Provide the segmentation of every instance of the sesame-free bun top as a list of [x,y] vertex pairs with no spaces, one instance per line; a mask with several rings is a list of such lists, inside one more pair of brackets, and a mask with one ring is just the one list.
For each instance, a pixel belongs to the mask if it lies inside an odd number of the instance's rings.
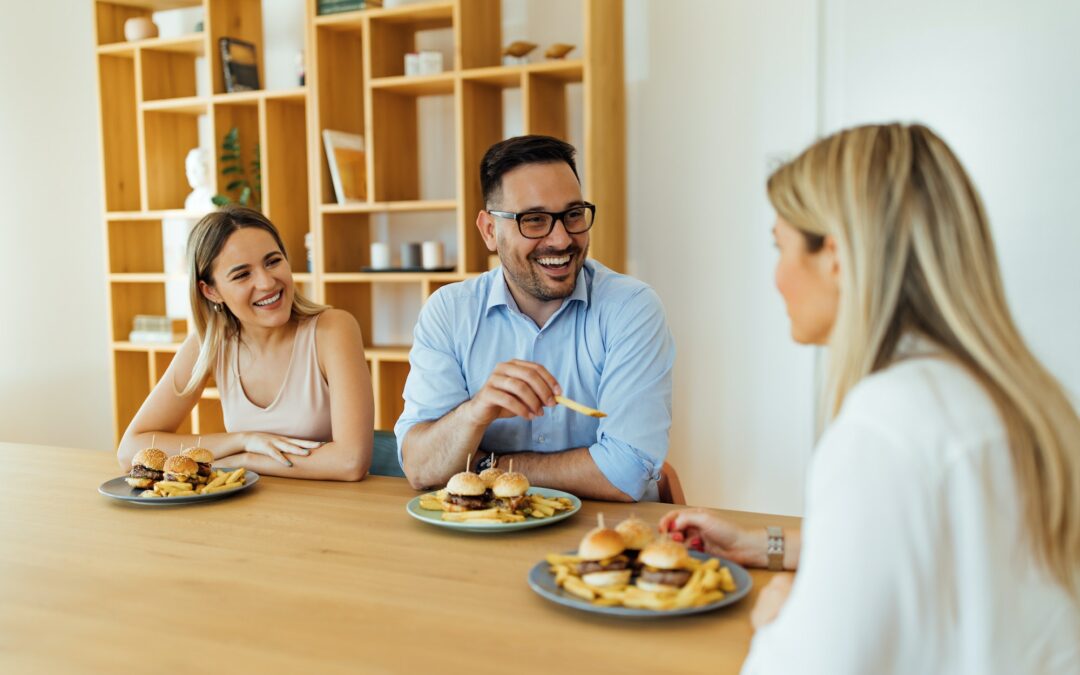
[[158,471],[162,471],[167,458],[166,453],[156,448],[148,448],[140,451],[132,458],[132,466],[140,465],[152,470]]
[[198,470],[198,466],[195,461],[188,457],[181,455],[169,457],[164,464],[164,471],[171,474],[193,476],[197,474]]
[[643,564],[657,569],[668,570],[686,568],[690,556],[683,545],[668,539],[660,539],[642,549],[637,560]]
[[487,487],[478,475],[472,472],[461,472],[451,477],[446,486],[446,489],[448,493],[464,496],[481,496],[486,491]]
[[214,457],[212,453],[209,449],[198,447],[195,447],[184,450],[181,455],[189,458],[199,463],[210,464],[214,461]]
[[586,533],[579,545],[578,556],[586,561],[598,561],[613,557],[622,553],[625,548],[621,535],[614,529],[597,527]]
[[496,467],[490,467],[481,471],[479,475],[481,479],[488,487],[492,486],[499,476],[503,475],[504,471]]
[[615,529],[623,538],[626,548],[639,551],[643,549],[656,538],[656,532],[653,527],[643,520],[636,517],[630,517],[620,522]]
[[492,490],[495,497],[507,498],[510,497],[517,497],[525,494],[530,487],[530,483],[524,474],[517,472],[511,472],[500,475],[494,482],[492,486]]

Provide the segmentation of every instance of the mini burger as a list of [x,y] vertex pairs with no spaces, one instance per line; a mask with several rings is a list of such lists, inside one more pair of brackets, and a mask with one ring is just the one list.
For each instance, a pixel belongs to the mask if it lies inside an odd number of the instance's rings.
[[134,456],[130,473],[124,480],[133,488],[152,488],[156,482],[163,480],[163,470],[167,457],[163,451],[155,448],[147,448],[139,452]]
[[642,519],[632,516],[618,523],[615,529],[622,536],[626,549],[626,555],[633,561],[637,559],[640,551],[650,544],[656,537],[656,530]]
[[676,591],[688,582],[692,574],[688,568],[691,557],[683,545],[667,539],[661,539],[647,546],[640,552],[638,561],[642,566],[636,585],[643,590],[656,592],[667,591]]
[[504,474],[503,470],[493,466],[480,472],[479,476],[486,486],[490,489],[498,478]]
[[164,464],[164,477],[166,481],[184,482],[197,484],[197,479],[199,467],[197,463],[191,458],[181,455],[169,457]]
[[456,512],[485,509],[489,507],[489,499],[487,493],[487,487],[478,474],[471,472],[462,472],[452,476],[446,486],[443,498],[444,506],[447,511]]
[[582,539],[578,549],[578,555],[582,560],[577,566],[576,571],[585,583],[597,587],[627,584],[631,576],[628,558],[623,554],[624,548],[623,539],[615,529],[599,527],[587,533]]
[[183,451],[181,455],[195,461],[198,467],[195,483],[200,484],[205,484],[209,481],[212,474],[212,469],[211,467],[214,457],[211,451],[205,448],[197,447],[193,447]]
[[501,475],[495,480],[491,488],[494,499],[492,505],[514,511],[519,511],[531,503],[527,492],[531,484],[523,473],[516,472],[509,472]]

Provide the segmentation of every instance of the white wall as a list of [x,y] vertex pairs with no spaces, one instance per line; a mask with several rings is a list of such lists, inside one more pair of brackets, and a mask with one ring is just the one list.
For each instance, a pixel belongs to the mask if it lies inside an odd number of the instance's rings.
[[[1066,0],[1031,3],[914,0],[903,4],[821,0],[817,3],[800,0],[626,0],[630,267],[663,297],[678,347],[672,455],[692,503],[784,513],[801,512],[803,474],[813,439],[813,351],[791,345],[782,304],[772,287],[771,212],[762,188],[770,164],[803,148],[819,131],[867,121],[922,119],[941,132],[966,162],[989,207],[1008,293],[1021,328],[1041,357],[1074,393],[1080,392],[1080,268],[1073,263],[1080,241],[1070,198],[1078,181],[1073,159],[1080,154],[1080,97],[1075,78],[1080,58],[1073,44],[1080,29],[1080,6]],[[12,4],[0,25],[0,204],[0,249],[7,253],[0,280],[7,292],[6,317],[0,325],[0,439],[106,448],[112,443],[96,97],[90,3],[44,0]],[[292,57],[267,54],[269,77],[286,82]],[[289,23],[288,8],[268,2],[267,32]],[[508,17],[522,17],[522,9],[511,2]]]
[[0,27],[0,216],[0,247],[5,262],[0,266],[0,287],[4,290],[3,317],[0,321],[0,440],[101,448],[111,445],[111,399],[105,314],[106,294],[98,124],[92,2],[45,0],[31,3],[6,3]]

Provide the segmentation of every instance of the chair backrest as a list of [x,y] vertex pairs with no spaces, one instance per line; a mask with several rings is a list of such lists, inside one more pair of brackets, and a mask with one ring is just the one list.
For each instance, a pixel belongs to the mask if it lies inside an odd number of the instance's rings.
[[686,500],[682,487],[676,471],[669,463],[665,462],[662,466],[660,478],[658,484],[659,502],[680,505],[686,505]]
[[371,466],[369,470],[370,475],[398,477],[406,477],[397,459],[397,443],[395,435],[391,432],[375,430]]

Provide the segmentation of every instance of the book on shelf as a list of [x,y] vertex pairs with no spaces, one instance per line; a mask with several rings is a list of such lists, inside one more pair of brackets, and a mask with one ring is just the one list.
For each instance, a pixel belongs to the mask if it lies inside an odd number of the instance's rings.
[[226,92],[235,92],[260,90],[258,67],[255,44],[234,38],[222,37],[219,41],[221,54],[223,75]]
[[129,334],[129,341],[133,343],[171,343],[183,341],[187,334],[187,319],[153,315],[135,315],[133,322],[133,329]]
[[343,204],[366,201],[366,162],[363,137],[357,134],[325,129],[322,134],[332,183],[338,204]]
[[323,15],[374,8],[380,8],[383,4],[382,0],[318,0],[317,13]]

